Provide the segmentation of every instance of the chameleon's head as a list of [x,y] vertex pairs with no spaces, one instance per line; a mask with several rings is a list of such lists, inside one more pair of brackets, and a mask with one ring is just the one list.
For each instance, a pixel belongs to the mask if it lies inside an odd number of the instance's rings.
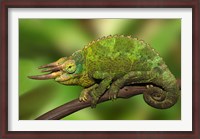
[[39,67],[39,69],[43,69],[42,72],[49,72],[48,74],[32,76],[28,76],[29,78],[34,79],[40,80],[53,79],[58,82],[63,84],[70,85],[78,85],[79,83],[79,78],[81,78],[82,74],[82,62],[81,64],[80,59],[75,59],[77,58],[72,56],[68,58],[65,58],[67,57],[61,58],[55,62],[45,65]]

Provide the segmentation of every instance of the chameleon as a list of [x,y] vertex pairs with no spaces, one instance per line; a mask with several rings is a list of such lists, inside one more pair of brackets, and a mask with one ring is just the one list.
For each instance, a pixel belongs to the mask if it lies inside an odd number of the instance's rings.
[[143,93],[143,97],[146,103],[155,108],[162,109],[170,108],[177,102],[180,92],[176,79],[167,66],[162,58],[154,48],[153,48],[147,43],[137,38],[131,36],[119,35],[112,35],[103,37],[93,41],[86,45],[85,45],[83,49],[75,51],[71,56],[67,57],[62,57],[56,61],[52,63],[44,65],[39,67],[44,72],[49,72],[48,74],[31,76],[27,76],[30,78],[39,80],[52,79],[61,84],[68,85],[78,85],[84,87],[79,97],[79,101],[87,101],[89,96],[91,97],[91,107],[95,107],[100,97],[108,90],[109,98],[113,100],[117,98],[118,93],[121,88],[126,85],[131,83],[133,84],[145,84],[147,89],[148,90]]

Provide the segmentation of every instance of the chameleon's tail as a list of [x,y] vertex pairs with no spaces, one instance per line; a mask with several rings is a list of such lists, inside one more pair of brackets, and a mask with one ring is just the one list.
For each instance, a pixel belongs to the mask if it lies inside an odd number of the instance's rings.
[[151,89],[152,91],[145,92],[144,95],[144,99],[146,102],[148,104],[153,107],[160,109],[164,109],[172,107],[177,101],[179,96],[179,90],[178,90],[175,92],[168,92],[164,91],[161,89],[157,87],[152,87]]
[[167,75],[161,76],[164,77],[168,77],[166,78],[160,78],[160,79],[156,81],[156,85],[164,87],[162,89],[159,87],[153,86],[151,85],[147,86],[149,90],[146,92],[144,92],[144,99],[146,102],[148,104],[153,107],[160,109],[164,109],[172,107],[177,101],[179,97],[180,93],[179,87],[176,80],[173,75],[172,75],[170,71],[166,72],[165,73]]

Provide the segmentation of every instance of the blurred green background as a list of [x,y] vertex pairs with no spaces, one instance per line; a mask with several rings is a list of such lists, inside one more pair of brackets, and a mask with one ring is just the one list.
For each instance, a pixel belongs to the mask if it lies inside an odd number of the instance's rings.
[[[19,22],[19,120],[27,120],[34,119],[44,113],[54,108],[72,100],[78,97],[82,88],[78,86],[65,86],[57,83],[52,80],[46,80],[44,81],[28,79],[27,76],[41,74],[37,67],[54,61],[64,56],[69,56],[75,51],[83,48],[88,43],[100,37],[117,34],[131,35],[144,40],[157,50],[163,58],[176,78],[181,78],[181,19],[79,19],[20,19]],[[142,94],[128,99],[118,99],[115,101],[108,101],[97,105],[95,109],[89,107],[72,114],[64,118],[66,120],[146,120],[177,120],[181,119],[181,100],[179,99],[178,103],[169,109],[159,110],[148,105],[144,102]]]

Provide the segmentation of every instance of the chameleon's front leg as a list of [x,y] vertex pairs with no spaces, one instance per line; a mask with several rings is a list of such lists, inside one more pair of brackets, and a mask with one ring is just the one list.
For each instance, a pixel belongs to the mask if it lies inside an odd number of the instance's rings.
[[95,84],[87,88],[84,88],[81,93],[79,97],[79,101],[87,101],[89,93],[93,90],[97,88],[98,86],[98,84]]
[[93,108],[96,106],[98,99],[99,101],[100,96],[104,94],[106,90],[112,81],[112,77],[113,79],[112,75],[111,75],[108,73],[104,73],[96,71],[93,75],[93,78],[102,80],[96,89],[92,90],[90,94],[91,94],[92,99],[91,103],[91,107]]

